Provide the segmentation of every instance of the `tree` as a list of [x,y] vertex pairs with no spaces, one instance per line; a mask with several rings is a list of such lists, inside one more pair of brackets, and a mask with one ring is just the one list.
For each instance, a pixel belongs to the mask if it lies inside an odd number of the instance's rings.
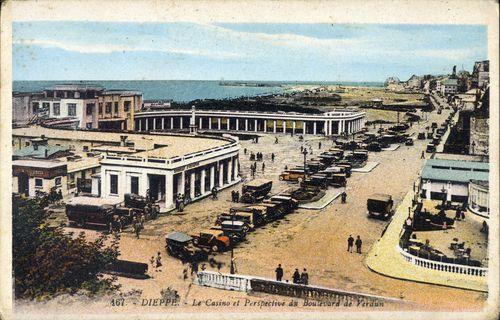
[[116,261],[118,254],[118,238],[112,239],[111,243],[106,244],[107,237],[103,235],[94,241],[88,241],[82,231],[75,239],[71,234],[64,233],[61,227],[48,226],[47,220],[50,215],[36,200],[25,200],[13,195],[13,266],[15,294],[16,298],[31,299],[45,299],[63,293],[75,293],[81,290],[88,294],[94,294],[115,290],[114,278],[103,278],[101,271]]

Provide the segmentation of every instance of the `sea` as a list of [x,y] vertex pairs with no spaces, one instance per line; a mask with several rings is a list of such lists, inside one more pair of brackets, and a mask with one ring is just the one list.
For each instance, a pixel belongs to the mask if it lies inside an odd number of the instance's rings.
[[[301,85],[329,85],[350,86],[373,87],[382,87],[384,82],[290,82],[268,81],[231,81],[226,80],[222,81],[214,80],[209,81],[203,80],[196,81],[190,80],[148,80],[114,81],[99,81],[13,81],[13,91],[22,92],[37,92],[57,84],[78,84],[100,86],[106,89],[127,90],[133,90],[143,92],[143,100],[171,100],[177,102],[187,102],[199,99],[227,99],[241,97],[248,97],[280,93],[290,89],[291,87]],[[263,86],[254,86],[254,84],[258,84]]]

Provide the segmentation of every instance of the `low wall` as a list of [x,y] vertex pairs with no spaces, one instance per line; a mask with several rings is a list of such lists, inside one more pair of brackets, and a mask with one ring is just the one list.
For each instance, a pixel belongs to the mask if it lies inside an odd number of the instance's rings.
[[468,275],[482,277],[487,277],[487,268],[476,267],[464,265],[440,262],[418,257],[411,254],[403,249],[399,246],[396,248],[406,261],[420,267],[441,271],[446,272]]

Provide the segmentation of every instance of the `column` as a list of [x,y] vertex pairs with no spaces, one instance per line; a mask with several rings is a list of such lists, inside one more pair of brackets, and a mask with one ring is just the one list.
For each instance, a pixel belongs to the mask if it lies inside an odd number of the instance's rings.
[[160,118],[162,119],[162,124],[161,127],[162,125],[162,130],[166,129],[165,128],[165,117]]
[[233,179],[233,171],[232,173],[233,167],[232,161],[233,162],[232,156],[229,160],[228,165],[228,183],[231,183]]
[[199,120],[199,124],[198,128],[201,129],[202,129],[202,117],[200,117]]
[[219,118],[221,117],[217,118],[218,128],[218,130],[221,130],[221,118]]
[[212,128],[212,119],[213,118],[209,117],[209,130],[213,129]]
[[183,129],[183,117],[181,116],[179,117],[180,123],[180,129]]
[[172,130],[174,127],[174,119],[172,116],[170,119],[170,129]]
[[292,124],[292,130],[293,134],[295,134],[296,122],[297,121],[293,121]]
[[138,123],[139,121],[139,131],[142,131],[142,119],[139,119]]
[[148,126],[149,128],[149,120],[147,117],[145,120],[145,128],[146,126],[145,130],[148,131],[149,130]]
[[277,129],[276,131],[277,127],[277,122],[275,119],[273,122],[273,133],[276,133]]
[[210,186],[209,184],[210,190],[208,191],[211,191],[214,186],[215,182],[215,167],[213,164],[210,168]]
[[245,119],[245,131],[248,131],[248,119]]
[[313,123],[313,134],[316,135],[317,131],[317,124],[315,120]]
[[351,121],[349,121],[348,124],[348,128],[347,131],[349,135],[351,132]]
[[264,120],[264,132],[267,132],[267,120]]
[[165,175],[165,206],[168,208],[173,206],[173,172],[171,171]]
[[257,132],[258,130],[258,121],[256,118],[254,121],[254,131]]
[[154,117],[153,120],[153,130],[157,129],[156,128],[156,117]]
[[283,133],[286,133],[286,120],[283,120],[282,124],[283,122]]
[[236,118],[236,131],[240,130],[239,129],[239,118]]
[[234,175],[233,175],[235,180],[238,179],[239,175],[239,159],[240,158],[236,157],[234,159],[234,165],[233,167]]
[[303,124],[303,134],[306,134],[306,123],[304,120],[302,124]]
[[182,171],[180,174],[180,178],[178,180],[178,193],[182,194],[183,196],[185,193],[185,171]]
[[193,199],[195,198],[195,181],[196,175],[194,170],[193,170],[190,175],[190,198]]
[[203,169],[201,172],[201,189],[200,187],[201,193],[202,195],[206,193],[206,186],[205,182],[206,178],[206,169]]
[[342,132],[342,128],[341,130],[342,126],[342,121],[340,120],[338,120],[338,128],[337,132],[338,130],[337,134],[340,135]]
[[219,187],[220,189],[223,185],[224,180],[223,179],[223,175],[224,177],[223,173],[224,163],[221,161],[219,164]]
[[327,136],[328,136],[328,120],[325,120],[324,123],[324,135]]

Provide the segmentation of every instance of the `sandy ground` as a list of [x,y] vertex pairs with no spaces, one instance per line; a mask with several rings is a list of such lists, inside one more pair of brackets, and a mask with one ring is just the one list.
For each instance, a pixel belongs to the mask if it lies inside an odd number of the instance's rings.
[[[392,195],[397,205],[412,186],[424,163],[420,156],[425,147],[426,141],[416,140],[413,147],[402,146],[396,150],[370,154],[370,161],[381,162],[371,173],[353,173],[347,184],[347,204],[340,204],[338,199],[324,209],[317,211],[299,209],[282,220],[268,225],[248,235],[247,240],[234,249],[237,273],[273,278],[275,268],[279,262],[285,270],[285,279],[290,279],[295,268],[307,268],[311,284],[404,299],[404,304],[385,304],[375,310],[405,310],[478,311],[484,306],[487,295],[482,293],[394,279],[377,274],[369,270],[364,262],[365,256],[374,242],[378,240],[387,222],[368,219],[366,215],[366,200],[372,193],[381,192]],[[208,198],[187,206],[184,214],[164,216],[155,221],[148,223],[139,240],[129,230],[122,235],[120,242],[121,258],[135,261],[148,262],[150,257],[161,251],[163,266],[159,272],[150,269],[151,279],[143,280],[119,278],[118,282],[122,287],[122,292],[128,292],[135,289],[143,292],[141,298],[159,298],[161,290],[169,287],[178,291],[181,297],[180,306],[158,309],[164,312],[188,312],[215,311],[212,307],[193,307],[193,300],[219,299],[232,301],[241,300],[259,301],[273,299],[290,301],[290,298],[264,295],[251,295],[195,286],[182,279],[182,270],[188,266],[166,254],[164,236],[172,230],[194,233],[212,225],[218,213],[228,211],[232,204],[229,199],[231,190],[240,190],[241,183],[220,193],[218,202]],[[250,151],[264,153],[265,171],[261,173],[261,164],[258,165],[258,176],[274,179],[273,193],[285,188],[290,185],[277,179],[284,166],[301,165],[303,157],[297,137],[278,135],[279,143],[274,143],[275,135],[263,135],[257,144],[246,141],[241,141],[241,174],[244,179],[248,179],[249,165],[248,156]],[[157,309],[149,307],[138,307],[129,301],[126,307],[110,307],[110,298],[100,300],[78,300],[78,304],[71,304],[73,311],[82,310],[86,312],[153,312]],[[318,143],[322,142],[322,151],[333,144],[328,139],[320,137],[306,137],[305,143],[313,148],[313,157],[321,152]],[[216,310],[249,312],[297,310],[293,307],[243,308],[230,306]],[[350,234],[361,237],[363,244],[363,254],[348,253],[346,240]],[[229,272],[229,253],[217,254],[215,259],[223,263],[222,272]],[[442,115],[431,114],[429,121],[444,120],[449,113],[444,111]],[[412,126],[411,131],[423,130],[428,124],[423,123],[419,126]],[[60,307],[57,301],[52,301],[47,308]],[[275,152],[276,158],[274,164],[270,159],[271,152]],[[87,235],[94,236],[96,231],[86,230]],[[323,311],[333,311],[325,307],[317,309]],[[302,311],[314,310],[306,306]],[[245,147],[247,155],[242,154]],[[74,231],[81,229],[67,228]],[[359,310],[352,307],[348,310]]]

